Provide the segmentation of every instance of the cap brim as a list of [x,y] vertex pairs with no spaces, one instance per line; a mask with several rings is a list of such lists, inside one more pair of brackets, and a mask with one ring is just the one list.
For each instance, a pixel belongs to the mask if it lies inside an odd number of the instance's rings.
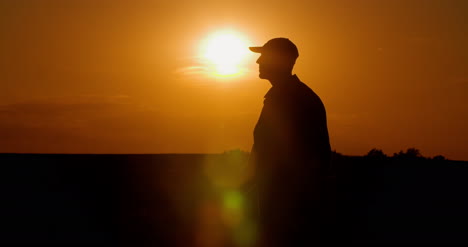
[[258,53],[262,53],[263,49],[263,47],[249,47],[249,49],[253,52]]

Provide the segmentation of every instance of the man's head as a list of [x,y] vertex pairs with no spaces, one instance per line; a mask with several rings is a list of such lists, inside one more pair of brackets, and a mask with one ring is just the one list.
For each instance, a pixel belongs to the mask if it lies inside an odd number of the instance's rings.
[[293,67],[297,58],[299,55],[297,47],[289,39],[285,38],[275,38],[270,40],[261,47],[249,47],[250,50],[257,53],[261,53],[261,55],[256,62],[259,64],[259,78],[266,79],[270,80],[287,75],[291,75]]

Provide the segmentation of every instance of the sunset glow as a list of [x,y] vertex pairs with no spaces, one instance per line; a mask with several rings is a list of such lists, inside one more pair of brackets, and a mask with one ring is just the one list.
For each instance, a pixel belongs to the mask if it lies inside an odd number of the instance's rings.
[[[421,150],[422,155],[429,157],[440,155],[456,160],[468,160],[468,41],[466,15],[468,11],[468,1],[443,1],[437,0],[415,1],[287,1],[185,1],[28,1],[27,5],[14,0],[0,1],[1,22],[0,35],[0,152],[7,153],[217,153],[232,149],[251,150],[253,143],[253,131],[262,109],[265,95],[271,87],[270,81],[259,78],[258,53],[251,52],[248,47],[263,45],[274,37],[286,37],[296,44],[300,54],[292,72],[318,94],[325,105],[332,149],[347,155],[363,155],[373,148],[381,149],[388,155],[413,147]],[[226,183],[220,177],[214,176],[214,183]]]
[[207,39],[202,42],[201,52],[201,56],[205,65],[210,74],[219,77],[230,77],[242,74],[245,70],[245,59],[248,53],[248,49],[249,44],[246,38],[242,34],[228,30],[224,30],[216,32],[208,37]]

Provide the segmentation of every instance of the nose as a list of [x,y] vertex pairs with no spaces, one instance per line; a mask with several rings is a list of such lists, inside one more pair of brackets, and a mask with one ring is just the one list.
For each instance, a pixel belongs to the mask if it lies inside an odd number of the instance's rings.
[[260,63],[260,59],[263,57],[261,55],[256,61],[257,65],[258,64]]

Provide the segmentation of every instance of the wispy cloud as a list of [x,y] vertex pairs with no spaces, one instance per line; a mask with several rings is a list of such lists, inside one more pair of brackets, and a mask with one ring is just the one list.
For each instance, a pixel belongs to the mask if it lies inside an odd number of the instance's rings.
[[71,97],[60,97],[37,99],[14,104],[0,105],[0,128],[7,125],[9,126],[37,128],[43,127],[52,128],[63,128],[84,126],[90,119],[104,115],[110,115],[123,111],[127,112],[138,107],[127,95],[79,95]]

